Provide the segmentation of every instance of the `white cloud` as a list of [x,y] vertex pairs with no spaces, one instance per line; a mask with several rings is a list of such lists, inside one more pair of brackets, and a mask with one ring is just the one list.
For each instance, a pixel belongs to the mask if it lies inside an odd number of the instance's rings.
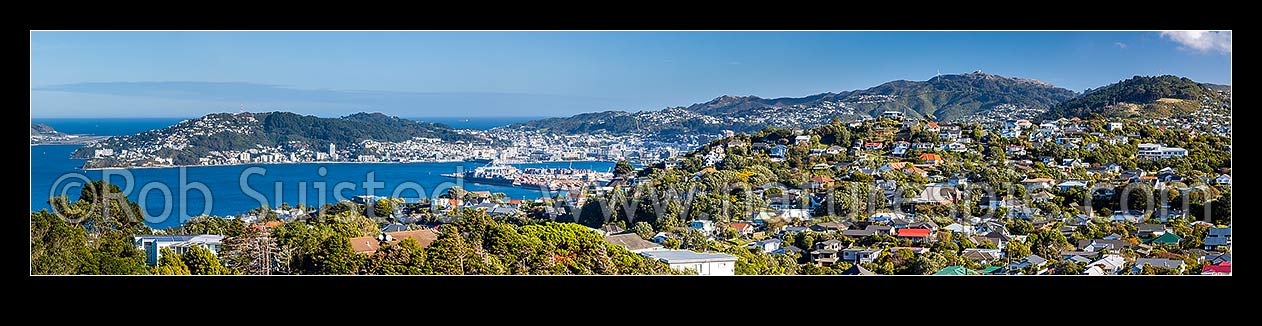
[[1231,54],[1231,31],[1162,31],[1161,35],[1174,41],[1180,44],[1185,48],[1205,53],[1206,52],[1215,51],[1226,54]]
[[1125,49],[1128,48],[1128,44],[1120,42],[1115,42],[1114,45],[1119,48],[1121,49]]

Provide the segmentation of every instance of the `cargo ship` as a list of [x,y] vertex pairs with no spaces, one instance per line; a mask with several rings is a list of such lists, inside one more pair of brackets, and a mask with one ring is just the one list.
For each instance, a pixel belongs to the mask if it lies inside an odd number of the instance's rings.
[[470,171],[466,171],[462,174],[452,173],[441,175],[446,177],[463,179],[466,182],[489,185],[518,186],[518,179],[521,175],[521,171],[515,167],[504,165],[491,164],[486,166],[478,167]]

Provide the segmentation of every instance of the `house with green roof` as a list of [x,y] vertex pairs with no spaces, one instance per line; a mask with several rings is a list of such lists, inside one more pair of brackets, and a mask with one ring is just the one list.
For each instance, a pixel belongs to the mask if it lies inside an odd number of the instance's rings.
[[1148,240],[1147,243],[1154,245],[1178,245],[1182,239],[1181,237],[1171,232],[1166,232],[1159,236]]
[[956,265],[952,265],[944,268],[933,274],[934,275],[979,275],[979,273],[970,269],[960,266]]

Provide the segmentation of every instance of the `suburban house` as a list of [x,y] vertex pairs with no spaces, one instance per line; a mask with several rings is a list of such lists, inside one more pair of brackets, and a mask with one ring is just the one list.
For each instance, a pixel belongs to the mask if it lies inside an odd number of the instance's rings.
[[1130,243],[1124,240],[1116,239],[1111,240],[1107,239],[1092,239],[1090,240],[1080,240],[1078,248],[1083,251],[1096,252],[1105,249],[1115,252],[1122,250],[1122,249],[1131,247]]
[[809,187],[814,189],[821,188],[829,188],[833,186],[834,181],[830,176],[819,175],[811,178],[808,183]]
[[930,229],[912,228],[903,228],[897,230],[897,237],[901,239],[910,239],[914,241],[921,242],[926,242],[930,241],[933,234],[934,230]]
[[945,230],[952,232],[953,234],[957,234],[967,236],[971,236],[974,232],[974,227],[957,223],[953,223],[943,228]]
[[1024,146],[1016,145],[1009,145],[1005,147],[1005,154],[1010,155],[1025,155],[1026,153],[1025,148]]
[[1013,263],[1009,265],[1008,270],[1021,270],[1031,266],[1040,272],[1036,274],[1041,274],[1046,271],[1043,267],[1047,264],[1048,260],[1033,254],[1023,258],[1019,261]]
[[1204,239],[1204,248],[1207,250],[1212,250],[1218,246],[1231,246],[1231,230],[1230,226],[1225,228],[1209,228]]
[[940,155],[932,153],[924,153],[919,156],[919,159],[925,164],[935,165],[939,165],[942,161],[942,157]]
[[911,146],[911,143],[904,141],[899,141],[894,143],[894,145],[891,151],[891,155],[896,156],[901,156],[905,155],[908,150]]
[[1060,190],[1065,191],[1074,188],[1087,188],[1087,183],[1083,181],[1079,180],[1067,180],[1055,186]]
[[878,248],[846,248],[841,251],[841,259],[848,262],[869,263],[875,261],[875,260],[882,250]]
[[935,122],[928,122],[924,128],[925,131],[930,132],[936,133],[940,131],[941,129],[940,125]]
[[787,150],[788,150],[787,146],[781,145],[777,145],[771,148],[768,155],[774,158],[785,158],[787,155]]
[[177,254],[184,255],[191,246],[199,246],[207,249],[216,254],[221,250],[224,236],[222,235],[201,234],[203,235],[142,235],[134,236],[134,244],[136,248],[145,252],[147,265],[156,266],[160,257],[160,250],[163,248],[170,248]]
[[782,254],[793,255],[800,254],[805,251],[795,246],[791,245],[787,245],[771,252],[774,254]]
[[815,244],[816,248],[810,252],[810,256],[811,262],[824,266],[830,266],[839,260],[838,248],[840,250],[841,242],[837,240],[829,240]]
[[754,242],[754,247],[765,252],[774,252],[780,249],[783,243],[781,239],[775,238],[766,239]]
[[875,273],[870,271],[858,264],[854,264],[852,267],[840,273],[840,275],[878,275]]
[[735,275],[734,271],[735,263],[738,257],[721,253],[701,253],[688,250],[650,250],[639,253],[647,258],[661,261],[665,263],[675,270],[691,270],[696,272],[700,275],[709,276],[709,275],[726,276]]
[[863,144],[863,149],[866,150],[879,150],[883,148],[883,144],[879,142],[867,142]]
[[1052,183],[1056,181],[1050,178],[1049,178],[1028,178],[1019,182],[1028,189],[1026,190],[1044,189],[1052,187]]
[[1135,225],[1137,232],[1140,237],[1147,238],[1160,236],[1167,233],[1167,229],[1165,225],[1161,224],[1145,223]]
[[1170,158],[1170,157],[1187,156],[1189,152],[1185,149],[1176,147],[1167,147],[1163,144],[1153,144],[1145,143],[1138,145],[1138,150],[1136,157],[1147,159]]
[[754,231],[754,227],[751,223],[734,222],[729,224],[729,226],[736,230],[739,235],[748,237],[753,235]]
[[1226,174],[1222,174],[1213,179],[1214,184],[1219,184],[1230,185],[1231,183],[1231,176]]
[[840,222],[825,222],[823,223],[818,223],[810,226],[810,230],[817,232],[831,232],[844,231],[850,228],[847,224]]
[[927,203],[932,204],[949,204],[955,202],[959,197],[959,193],[958,189],[953,187],[931,186],[925,186],[917,196],[909,199],[910,203],[917,204]]
[[1115,275],[1122,269],[1125,264],[1125,259],[1123,256],[1115,254],[1110,254],[1088,264],[1088,267],[1084,270],[1083,275],[1091,275],[1095,276],[1106,275]]
[[799,135],[801,136],[796,136],[794,139],[794,143],[797,144],[809,144],[811,140],[811,136],[807,135]]
[[419,230],[383,233],[375,237],[358,237],[349,239],[353,250],[357,253],[368,254],[372,254],[382,246],[386,244],[396,244],[407,238],[411,238],[415,240],[419,243],[421,248],[427,247],[434,242],[438,238],[438,234],[429,229],[421,229]]
[[1177,245],[1181,242],[1182,238],[1174,233],[1168,232],[1154,238],[1146,240],[1146,243],[1152,245]]
[[634,253],[638,253],[651,250],[659,250],[664,247],[660,244],[645,240],[635,233],[625,233],[621,234],[605,235],[605,240],[613,244],[620,245]]
[[981,274],[976,271],[961,266],[955,265],[951,265],[953,266],[948,266],[934,273],[933,275],[947,275],[952,276],[973,275],[977,275]]
[[1231,275],[1231,262],[1220,262],[1220,263],[1209,265],[1204,266],[1202,270],[1202,275]]
[[971,260],[981,265],[985,265],[1002,257],[1002,252],[998,249],[968,248],[961,252],[960,256]]
[[1183,260],[1179,260],[1155,258],[1136,258],[1134,266],[1132,270],[1132,274],[1138,274],[1141,272],[1144,265],[1150,265],[1156,267],[1162,267],[1176,270],[1182,273],[1185,268],[1185,264]]
[[713,222],[708,220],[695,220],[690,222],[689,227],[692,229],[700,231],[704,235],[712,235],[715,229],[714,230]]

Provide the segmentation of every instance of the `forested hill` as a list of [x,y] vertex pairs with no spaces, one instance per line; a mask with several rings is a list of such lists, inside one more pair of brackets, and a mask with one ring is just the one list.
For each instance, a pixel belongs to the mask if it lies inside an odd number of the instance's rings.
[[872,88],[848,94],[843,100],[856,103],[859,109],[875,114],[888,110],[902,111],[910,116],[929,117],[945,121],[960,118],[1004,104],[1043,109],[1050,108],[1077,95],[1072,91],[1035,80],[1009,77],[979,72],[956,75],[941,75],[922,82],[901,80],[889,82]]
[[1169,75],[1151,77],[1138,76],[1096,89],[1089,90],[1080,96],[1056,106],[1044,114],[1048,118],[1075,117],[1086,117],[1093,114],[1111,117],[1167,117],[1191,112],[1207,107],[1222,107],[1229,104],[1225,95],[1219,94],[1219,90],[1230,91],[1230,86],[1197,83],[1188,78]]
[[833,118],[845,120],[876,116],[887,110],[900,111],[911,117],[931,117],[937,120],[951,120],[969,116],[1004,105],[1040,109],[1046,109],[1076,96],[1075,92],[1038,81],[976,72],[967,74],[938,76],[926,81],[893,81],[864,90],[823,93],[799,98],[763,98],[755,96],[722,96],[709,101],[688,106],[641,112],[609,111],[523,122],[509,128],[542,129],[563,133],[609,132],[666,135],[684,133],[715,133],[722,130],[753,132],[768,126],[791,128],[813,127],[827,123]]
[[76,157],[89,159],[97,148],[110,148],[117,152],[129,150],[151,153],[173,158],[176,164],[191,164],[213,151],[240,151],[258,147],[270,147],[281,146],[293,148],[301,147],[319,151],[331,144],[344,148],[364,140],[391,141],[403,141],[417,137],[438,138],[447,141],[472,141],[475,137],[460,133],[445,124],[421,122],[389,116],[379,113],[358,113],[338,118],[324,118],[287,112],[272,112],[252,113],[246,112],[237,114],[221,113],[211,114],[198,119],[186,120],[166,128],[148,131],[134,135],[113,137],[96,145],[83,147],[75,152]]

